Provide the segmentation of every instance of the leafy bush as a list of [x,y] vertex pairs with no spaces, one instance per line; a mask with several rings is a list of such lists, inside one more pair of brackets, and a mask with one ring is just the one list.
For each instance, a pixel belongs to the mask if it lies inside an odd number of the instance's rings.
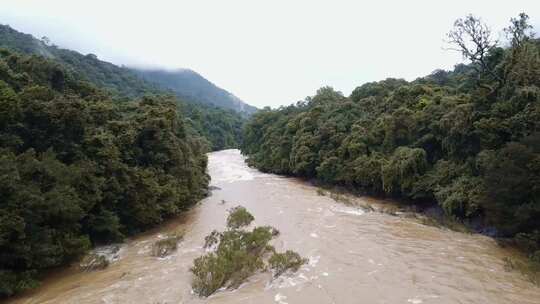
[[288,250],[284,253],[274,253],[270,258],[268,262],[270,267],[274,273],[274,277],[278,277],[284,273],[288,270],[290,270],[295,273],[303,264],[307,263],[307,259],[303,258],[297,253],[290,250]]
[[100,270],[108,267],[110,263],[108,259],[104,255],[94,254],[87,254],[83,259],[80,264],[80,266],[83,270],[87,271]]
[[170,235],[153,243],[151,253],[152,256],[159,257],[164,257],[176,251],[178,246],[178,242],[183,241],[183,233],[178,233],[180,234]]
[[227,219],[227,227],[231,229],[236,229],[247,226],[254,220],[254,218],[245,208],[241,206],[237,206],[229,210],[229,215]]
[[[233,220],[226,231],[222,232],[214,231],[205,238],[205,248],[213,251],[195,259],[191,270],[193,274],[192,287],[195,293],[204,297],[209,296],[221,288],[233,289],[239,287],[245,280],[258,271],[262,271],[267,268],[265,258],[271,253],[276,254],[274,248],[268,243],[280,233],[275,228],[267,226],[255,227],[251,232],[239,229],[248,225],[253,220],[253,216],[243,207],[235,207],[231,211],[228,219],[243,219],[238,221]],[[288,269],[295,271],[307,260],[301,258],[298,254],[288,250],[283,256],[278,256],[273,259],[273,264],[276,269],[286,268],[282,272]]]

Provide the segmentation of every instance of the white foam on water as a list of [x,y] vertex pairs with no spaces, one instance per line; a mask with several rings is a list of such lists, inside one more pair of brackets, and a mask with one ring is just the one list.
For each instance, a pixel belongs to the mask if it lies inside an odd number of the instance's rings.
[[320,256],[310,256],[309,258],[308,265],[311,267],[316,267],[320,259]]
[[287,302],[283,301],[287,299],[287,297],[279,293],[275,295],[274,300],[276,302],[280,304],[287,304]]
[[238,181],[248,181],[254,179],[254,174],[246,170],[240,166],[228,165],[225,164],[217,170],[219,171],[214,175],[213,180],[217,182],[226,182],[230,183]]
[[136,243],[135,242],[135,246],[142,246],[150,242],[150,240],[142,240],[144,241],[140,241]]
[[112,245],[107,245],[94,248],[91,252],[93,254],[100,256],[105,257],[108,262],[111,263],[115,262],[121,259],[125,250],[125,246],[123,246],[120,244],[110,244]]
[[103,303],[107,304],[111,304],[115,302],[114,299],[114,295],[106,295],[102,297],[102,299]]
[[218,183],[222,182],[229,183],[240,181],[250,181],[257,177],[268,177],[269,175],[248,167],[243,161],[244,157],[239,161],[236,155],[240,155],[240,151],[236,150],[232,150],[228,151],[221,151],[219,155],[215,156],[217,161],[211,161],[209,170],[212,172],[212,185],[217,182]]
[[148,246],[143,247],[145,248],[140,249],[137,251],[137,255],[145,255],[149,253],[150,251],[150,247]]
[[365,214],[365,210],[364,212],[363,210],[358,208],[340,207],[335,207],[330,209],[334,212],[345,214],[354,215],[356,215],[357,216]]
[[174,256],[175,258],[177,254],[169,254],[169,255],[162,257],[157,257],[157,259],[162,261],[166,260],[170,260],[174,258]]
[[269,283],[265,288],[266,289],[276,288],[280,289],[293,287],[298,286],[298,289],[301,289],[301,285],[307,282],[309,282],[313,280],[319,278],[317,277],[309,277],[311,278],[306,277],[303,273],[299,273],[296,277],[288,276],[281,276]]
[[185,253],[191,253],[200,251],[203,248],[199,246],[198,247],[183,249],[180,251],[184,254]]
[[319,238],[318,234],[313,232],[314,233],[312,233],[309,235],[313,238]]

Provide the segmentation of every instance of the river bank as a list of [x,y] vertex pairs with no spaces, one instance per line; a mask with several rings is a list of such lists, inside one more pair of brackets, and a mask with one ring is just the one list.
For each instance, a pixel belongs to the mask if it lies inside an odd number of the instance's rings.
[[[317,187],[298,179],[262,173],[246,166],[243,158],[237,150],[226,150],[209,154],[209,173],[212,177],[212,194],[182,216],[160,227],[130,239],[120,247],[119,259],[102,271],[84,272],[71,268],[50,276],[41,287],[34,291],[10,300],[6,303],[152,303],[417,303],[515,303],[536,304],[540,302],[540,290],[519,273],[505,270],[504,258],[520,258],[511,250],[499,247],[493,239],[482,235],[462,233],[424,225],[414,218],[381,212],[370,212],[357,206],[370,206],[374,209],[388,205],[388,202],[362,197],[351,198],[351,205],[336,201],[328,195],[320,195]],[[282,232],[281,237],[273,244],[279,251],[285,248],[297,251],[310,260],[295,275],[282,277],[275,281],[266,273],[257,274],[237,290],[220,292],[205,300],[191,293],[191,275],[189,271],[194,259],[204,253],[204,236],[214,229],[223,230],[228,209],[237,205],[245,206],[255,217],[256,225],[272,225]],[[162,237],[181,229],[185,231],[184,238],[175,253],[163,258],[150,256],[151,244]]]

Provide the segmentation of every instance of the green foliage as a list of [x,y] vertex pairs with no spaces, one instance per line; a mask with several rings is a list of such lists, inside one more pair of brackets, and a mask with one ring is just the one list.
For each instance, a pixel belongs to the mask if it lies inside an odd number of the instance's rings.
[[[72,78],[86,81],[77,84],[75,89],[79,95],[95,94],[93,85],[110,91],[114,99],[139,98],[149,94],[166,94],[178,97],[173,101],[178,103],[183,114],[186,118],[187,125],[195,135],[202,136],[208,140],[211,150],[218,150],[230,148],[238,148],[241,141],[241,128],[246,116],[257,110],[242,102],[236,97],[224,90],[215,86],[198,74],[192,71],[167,72],[163,71],[140,71],[122,67],[100,60],[93,54],[84,55],[74,51],[60,48],[26,34],[21,33],[5,25],[0,25],[0,46],[29,55],[42,56],[57,64],[48,64],[57,72],[48,74],[39,72],[41,77],[55,78],[50,85],[57,86],[62,86],[66,76],[62,70],[68,70]],[[0,125],[4,121],[3,112],[7,107],[17,106],[17,101],[0,100]],[[32,79],[37,79],[39,69],[32,69],[33,63],[27,64],[27,72],[33,73]],[[25,74],[20,74],[16,76],[23,79]],[[3,90],[4,94],[10,93]]]
[[201,104],[220,107],[219,108],[240,113],[247,116],[255,112],[256,108],[245,103],[232,94],[218,87],[194,71],[187,69],[181,69],[172,71],[155,69],[140,69],[136,70],[132,70],[133,72],[149,82],[158,84],[162,88],[170,90],[183,100],[192,101]]
[[108,267],[110,263],[106,256],[98,254],[87,254],[82,260],[80,264],[82,269],[86,271],[91,271],[104,269]]
[[232,288],[236,288],[255,272],[264,269],[264,265],[263,256],[272,249],[268,244],[272,237],[272,235],[270,227],[256,227],[252,232],[248,232],[234,229],[219,233],[219,238],[217,242],[217,249],[213,252],[209,253],[194,260],[194,266],[190,269],[194,275],[192,286],[194,291],[201,296],[209,296],[221,287]]
[[160,92],[157,87],[139,77],[127,68],[117,66],[100,60],[93,54],[84,55],[77,52],[61,48],[39,40],[28,34],[21,33],[5,25],[0,25],[0,47],[4,47],[24,54],[41,56],[59,63],[74,74],[77,79],[85,80],[99,87],[104,88],[112,92],[121,96],[132,97],[138,97],[149,92],[154,93]]
[[285,253],[274,253],[270,258],[268,262],[270,267],[274,273],[274,277],[277,277],[289,270],[296,272],[303,264],[307,263],[307,259],[303,258],[297,253],[288,249]]
[[222,232],[214,231],[205,238],[205,248],[213,251],[195,259],[191,271],[193,275],[192,287],[195,293],[206,298],[221,288],[233,289],[239,287],[245,280],[258,271],[264,271],[267,267],[266,257],[269,253],[273,254],[268,262],[273,269],[281,270],[280,274],[289,269],[296,271],[307,261],[294,252],[288,251],[284,254],[277,254],[269,242],[280,233],[275,228],[267,226],[256,227],[251,231],[246,231],[239,228],[246,226],[253,220],[253,216],[243,207],[237,207],[232,209],[227,221],[228,230]]
[[540,212],[540,133],[534,133],[516,142],[509,142],[499,150],[482,152],[479,162],[484,180],[486,195],[483,205],[492,222],[498,226],[507,234],[513,234],[519,232],[530,232],[539,229],[538,220]]
[[162,239],[156,241],[152,246],[151,255],[157,257],[164,257],[172,253],[177,250],[178,244],[183,238],[183,233],[178,233],[180,234],[170,235]]
[[185,210],[205,195],[208,179],[205,172],[207,160],[205,142],[190,132],[174,100],[166,97],[147,97],[134,101],[116,102],[106,93],[84,82],[57,64],[41,57],[19,55],[2,49],[0,56],[0,206],[0,296],[6,296],[36,285],[38,276],[46,270],[68,263],[79,257],[94,244],[120,240],[125,236],[143,230]]
[[[465,28],[486,29],[479,19],[471,16],[457,22],[449,37],[453,43],[466,42],[460,49],[472,63],[457,65],[453,71],[438,70],[427,76],[411,82],[397,79],[391,79],[365,84],[357,88],[347,97],[327,87],[320,89],[316,95],[294,105],[273,110],[268,108],[254,114],[244,127],[243,153],[248,156],[248,163],[264,171],[319,179],[326,183],[357,188],[372,193],[390,195],[422,203],[435,201],[450,217],[458,220],[478,218],[495,227],[501,236],[530,235],[540,230],[540,78],[540,41],[531,37],[527,14],[522,14],[505,30],[512,40],[509,48],[498,47],[487,32],[465,32]],[[470,52],[467,35],[473,35],[480,40],[470,42],[485,46],[481,53]],[[540,240],[534,239],[533,243],[540,247]]]
[[388,194],[397,191],[405,195],[411,192],[414,185],[422,174],[425,173],[427,167],[426,152],[420,148],[411,148],[402,146],[397,148],[386,163],[382,167],[383,188]]
[[245,208],[241,206],[236,206],[238,207],[231,208],[229,211],[229,215],[227,219],[227,227],[230,229],[236,229],[244,227],[249,225],[254,219],[254,218]]
[[245,120],[241,115],[234,111],[218,108],[214,106],[190,102],[184,102],[180,107],[186,118],[187,124],[200,136],[202,136],[208,140],[212,151],[235,148],[238,148],[242,139],[242,127]]
[[449,185],[445,187],[441,187],[439,190],[435,192],[435,196],[440,205],[446,213],[461,218],[471,217],[479,213],[483,197],[483,186],[481,178],[465,176],[460,176]]
[[[515,259],[509,257],[503,258],[504,266],[506,271],[519,271],[524,275],[533,283],[540,286],[540,259],[533,258],[526,261]],[[536,256],[540,256],[540,252],[538,252]]]

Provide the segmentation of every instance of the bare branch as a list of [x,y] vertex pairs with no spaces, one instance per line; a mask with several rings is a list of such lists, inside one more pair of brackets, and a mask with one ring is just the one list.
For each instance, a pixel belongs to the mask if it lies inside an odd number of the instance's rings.
[[478,86],[488,89],[492,87],[481,83],[481,76],[487,74],[491,76],[501,84],[503,79],[493,71],[488,62],[487,57],[492,50],[497,47],[498,41],[492,38],[492,33],[490,28],[478,18],[469,15],[462,19],[457,19],[454,24],[454,28],[447,35],[447,43],[453,46],[449,50],[456,50],[460,52],[465,59],[471,61],[472,67],[478,74],[477,82]]
[[520,13],[518,18],[511,18],[510,21],[511,25],[504,29],[505,34],[510,41],[513,48],[520,48],[524,42],[534,38],[534,32],[532,32],[533,27],[529,24],[528,19],[529,21],[529,16],[524,13]]

